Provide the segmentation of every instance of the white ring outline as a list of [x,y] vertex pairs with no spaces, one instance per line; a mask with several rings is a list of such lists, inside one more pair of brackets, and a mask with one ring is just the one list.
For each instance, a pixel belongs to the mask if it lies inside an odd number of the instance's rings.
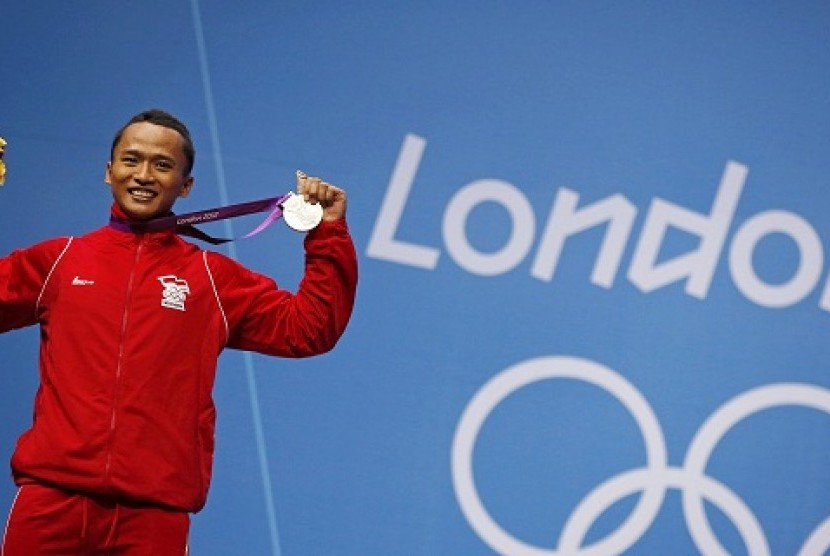
[[[559,549],[564,554],[585,554],[585,550],[580,550],[580,546],[591,525],[609,508],[618,501],[643,489],[644,485],[654,482],[683,491],[689,488],[695,481],[699,481],[700,489],[708,500],[717,505],[736,527],[749,553],[754,556],[770,556],[770,550],[764,533],[757,519],[741,498],[726,486],[708,476],[696,478],[686,473],[684,469],[669,466],[658,475],[652,471],[642,468],[619,474],[596,487],[577,507],[567,521],[560,539]],[[632,546],[640,539],[636,537],[628,537],[619,545],[613,547],[605,554],[620,554]],[[718,553],[701,551],[701,553],[713,556]]]
[[799,552],[797,556],[824,556],[830,549],[830,516],[826,520],[821,523],[807,539]]
[[[750,554],[754,556],[769,556],[769,548],[763,529],[750,509],[731,489],[703,473],[707,462],[719,440],[740,421],[757,412],[774,407],[790,405],[807,407],[830,413],[830,390],[809,384],[781,383],[758,387],[737,396],[723,405],[706,420],[692,440],[683,468],[666,466],[666,450],[659,424],[648,403],[638,390],[613,371],[593,361],[576,357],[552,356],[533,359],[514,365],[491,379],[475,394],[463,412],[453,440],[452,453],[452,478],[457,499],[468,522],[480,537],[495,550],[504,554],[547,556],[562,554],[591,556],[621,552],[632,546],[654,521],[668,487],[681,489],[685,519],[694,543],[703,554],[728,555],[712,531],[705,514],[703,497],[716,504],[737,528]],[[506,532],[489,516],[478,495],[473,479],[472,454],[476,438],[487,416],[508,395],[526,385],[548,378],[576,378],[603,387],[626,406],[638,422],[646,444],[648,467],[621,473],[596,487],[580,502],[565,524],[556,550],[545,549],[525,543]],[[586,548],[579,547],[595,519],[617,501],[638,491],[643,493],[633,512],[614,533]],[[830,549],[830,516],[807,537],[798,556],[820,556]],[[545,370],[544,365],[565,366],[565,370]],[[621,392],[611,391],[615,383]]]
[[[524,386],[540,380],[555,378],[577,379],[602,387],[620,401],[631,413],[643,434],[646,451],[646,469],[653,472],[665,469],[667,456],[664,438],[657,418],[647,401],[638,390],[617,373],[591,360],[565,356],[551,356],[531,359],[510,367],[488,381],[473,397],[463,412],[453,440],[451,461],[453,482],[457,500],[468,522],[482,539],[496,551],[504,554],[538,556],[558,556],[559,550],[536,547],[516,538],[506,531],[490,516],[477,493],[473,477],[472,456],[476,438],[486,418],[496,405],[513,392]],[[632,513],[616,531],[584,552],[584,556],[608,554],[606,546],[620,543],[619,538],[637,538],[648,529],[659,511],[665,494],[665,486],[657,482],[646,486]]]
[[[790,405],[812,408],[830,414],[830,390],[812,385],[792,383],[777,383],[754,388],[731,399],[712,414],[703,424],[691,442],[684,464],[684,471],[695,477],[703,477],[706,465],[716,445],[731,428],[744,419],[758,412],[771,408]],[[682,490],[682,502],[687,525],[694,541],[699,550],[706,554],[728,555],[714,534],[708,521],[699,492],[694,487]],[[819,526],[807,540],[799,554],[803,556],[810,554],[823,554],[830,546],[830,519]],[[812,552],[819,547],[821,552]]]

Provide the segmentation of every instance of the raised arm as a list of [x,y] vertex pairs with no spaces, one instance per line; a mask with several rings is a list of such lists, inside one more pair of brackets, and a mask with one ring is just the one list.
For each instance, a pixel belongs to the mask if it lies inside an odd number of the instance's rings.
[[295,294],[278,288],[274,281],[260,274],[252,272],[234,263],[232,274],[227,273],[227,265],[231,262],[219,256],[217,262],[224,261],[226,279],[220,280],[219,296],[231,327],[228,347],[290,357],[303,357],[323,353],[332,349],[345,330],[354,305],[358,274],[356,253],[345,218],[346,193],[340,188],[298,172],[298,191],[311,202],[320,202],[324,209],[323,222],[306,236],[304,243],[306,254],[304,275]]

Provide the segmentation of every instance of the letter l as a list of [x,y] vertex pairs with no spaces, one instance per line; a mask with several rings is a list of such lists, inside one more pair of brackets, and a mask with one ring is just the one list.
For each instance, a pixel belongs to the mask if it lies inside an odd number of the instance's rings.
[[435,268],[440,252],[436,249],[396,240],[394,236],[404,210],[406,202],[425,148],[426,140],[414,134],[407,134],[403,143],[367,248],[367,255],[374,258],[431,270]]

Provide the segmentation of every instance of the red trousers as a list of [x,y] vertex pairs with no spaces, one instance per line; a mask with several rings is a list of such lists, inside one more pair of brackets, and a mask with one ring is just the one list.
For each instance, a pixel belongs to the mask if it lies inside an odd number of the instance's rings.
[[32,483],[21,487],[10,512],[0,551],[0,556],[76,556],[182,556],[187,554],[187,540],[190,522],[189,513],[156,508],[116,501],[108,498],[69,492]]

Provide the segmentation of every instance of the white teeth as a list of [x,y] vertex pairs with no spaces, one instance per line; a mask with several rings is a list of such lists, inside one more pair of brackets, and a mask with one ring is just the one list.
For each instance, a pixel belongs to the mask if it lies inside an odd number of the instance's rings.
[[147,190],[139,189],[133,189],[129,191],[131,195],[135,197],[139,197],[145,199],[149,199],[155,197],[155,193],[151,191]]

